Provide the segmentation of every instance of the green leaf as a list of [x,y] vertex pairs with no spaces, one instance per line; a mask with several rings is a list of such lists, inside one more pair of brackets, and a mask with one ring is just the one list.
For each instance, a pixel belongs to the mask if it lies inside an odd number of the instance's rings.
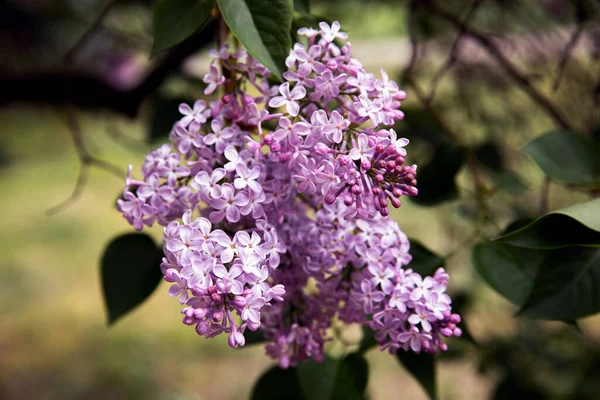
[[330,358],[326,356],[322,363],[318,363],[312,360],[299,364],[296,368],[301,388],[305,399],[318,400],[360,400],[364,399],[364,392],[366,388],[368,379],[368,364],[361,354],[357,353],[353,353],[346,356],[343,360]]
[[217,0],[222,16],[230,29],[251,55],[268,68],[277,78],[282,79],[282,75],[285,70],[285,60],[289,53],[292,46],[290,34],[293,12],[293,0]]
[[530,400],[543,400],[548,397],[543,392],[529,384],[524,383],[522,378],[518,377],[513,373],[508,373],[506,377],[499,383],[490,399],[497,400],[512,400],[520,398]]
[[528,249],[492,242],[481,242],[474,247],[472,253],[472,262],[480,276],[497,292],[519,306],[525,303],[531,291],[534,280],[542,263],[548,252],[540,250]]
[[374,332],[370,327],[363,325],[362,330],[363,335],[360,343],[358,351],[362,354],[374,347],[378,345],[374,337]]
[[318,363],[312,360],[301,363],[296,367],[301,388],[305,399],[318,400],[329,400],[332,395],[336,381],[339,365],[339,360],[328,357],[326,357],[322,363]]
[[181,117],[181,113],[179,113],[178,108],[181,103],[190,103],[190,99],[182,98],[165,98],[160,96],[153,99],[151,105],[150,117],[148,129],[147,141],[150,143],[161,142],[166,142],[173,127],[174,122],[178,121]]
[[308,0],[293,0],[294,6],[294,11],[304,14],[310,14],[310,1]]
[[531,317],[555,320],[572,320],[600,312],[600,248],[582,247],[573,247],[553,251],[545,258],[540,267],[529,295],[519,313]]
[[511,171],[505,171],[500,174],[496,187],[496,189],[506,192],[508,194],[516,196],[525,193],[529,188],[528,184],[518,175]]
[[330,400],[361,400],[365,398],[365,393],[368,382],[369,369],[368,364],[364,357],[358,353],[351,353],[344,358],[340,364],[336,378],[334,389]]
[[407,267],[412,269],[416,272],[423,276],[428,276],[433,275],[438,268],[444,266],[444,259],[431,251],[418,241],[414,239],[410,239],[410,254],[413,256],[412,260]]
[[277,366],[273,366],[261,376],[255,385],[252,391],[251,400],[304,400],[297,374],[295,368],[283,369]]
[[263,330],[259,329],[255,331],[249,330],[251,329],[246,329],[243,335],[244,335],[245,339],[245,345],[250,345],[262,343],[267,341]]
[[153,16],[152,29],[154,41],[152,51],[152,55],[159,53],[182,42],[196,32],[210,17],[213,5],[213,0],[158,0],[154,7]]
[[567,183],[574,184],[591,185],[600,183],[600,144],[593,141],[566,131],[558,130],[538,137],[527,144],[521,150],[532,158],[543,171],[547,175],[556,180]]
[[588,202],[576,204],[563,209],[554,211],[539,218],[530,224],[520,229],[495,239],[495,241],[521,247],[541,249],[555,249],[564,247],[584,245],[595,245],[600,244],[600,198]]
[[435,357],[428,353],[423,353],[417,354],[411,351],[407,351],[399,350],[396,354],[397,358],[404,368],[416,378],[432,400],[437,398],[436,373],[436,364]]
[[456,176],[462,167],[465,161],[466,149],[451,143],[446,142],[437,147],[430,163],[419,169],[416,176],[418,183],[417,187],[419,192],[417,196],[410,199],[418,205],[429,206],[433,206],[443,202],[455,199],[458,195],[458,189],[455,182]]
[[155,245],[153,241],[148,235],[139,233],[132,233],[122,235],[112,240],[105,250],[101,260],[101,271],[103,292],[108,314],[108,321],[110,325],[141,303],[151,294],[160,282],[162,277],[160,266],[163,254],[161,249]]
[[497,143],[491,142],[487,142],[478,146],[473,149],[476,160],[482,165],[491,171],[499,173],[503,170],[504,161],[502,151],[500,147]]

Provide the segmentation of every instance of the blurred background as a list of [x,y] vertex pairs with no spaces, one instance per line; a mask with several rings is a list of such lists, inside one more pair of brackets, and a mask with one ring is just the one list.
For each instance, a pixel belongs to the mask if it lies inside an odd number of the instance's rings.
[[[4,195],[0,197],[0,399],[247,399],[254,382],[271,363],[261,346],[230,350],[223,335],[207,342],[181,323],[179,303],[167,295],[167,285],[162,283],[148,301],[108,329],[99,278],[99,256],[112,237],[132,229],[114,208],[123,187],[127,164],[139,168],[147,151],[165,141],[181,102],[202,98],[202,78],[207,71],[214,27],[209,26],[173,50],[150,59],[152,0],[0,0],[0,178]],[[382,67],[407,90],[406,118],[395,128],[410,140],[409,161],[419,163],[423,196],[416,202],[407,201],[393,214],[406,234],[442,256],[451,275],[450,289],[478,346],[455,340],[450,343],[451,351],[441,357],[437,379],[441,399],[509,398],[526,392],[528,398],[598,398],[600,378],[600,316],[577,321],[583,334],[569,324],[513,318],[517,308],[487,286],[478,276],[469,259],[476,238],[497,236],[510,221],[585,200],[587,195],[552,184],[548,204],[540,204],[540,192],[545,186],[543,173],[518,149],[534,137],[561,126],[560,119],[598,139],[597,107],[600,94],[600,49],[599,2],[594,0],[553,0],[337,1],[311,0],[312,12],[340,22],[352,41],[354,56],[376,75]],[[373,399],[426,399],[424,389],[389,355],[372,349],[367,355],[370,365],[369,396]],[[442,131],[450,129],[473,156],[486,191],[484,203],[468,169],[452,163]],[[351,327],[341,334],[351,343],[360,341],[360,332]],[[158,242],[161,236],[160,226],[151,231]],[[511,73],[501,60],[507,60],[518,74]]]

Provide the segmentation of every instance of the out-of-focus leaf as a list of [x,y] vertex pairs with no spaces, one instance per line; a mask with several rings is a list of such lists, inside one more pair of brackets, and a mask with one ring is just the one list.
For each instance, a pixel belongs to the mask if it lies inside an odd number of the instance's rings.
[[478,146],[473,150],[476,160],[482,165],[488,169],[494,172],[498,173],[503,170],[503,156],[499,145],[493,142],[487,142]]
[[401,349],[396,354],[397,358],[407,371],[415,377],[428,394],[429,398],[433,400],[437,398],[436,371],[436,361],[434,356],[428,353],[424,353],[417,354],[411,351],[405,351]]
[[296,369],[301,388],[305,399],[318,400],[363,400],[368,378],[368,365],[360,353],[352,353],[342,360],[326,357],[322,363],[318,363],[313,360],[299,364]]
[[294,6],[294,11],[304,14],[310,14],[310,1],[308,0],[293,0]]
[[175,122],[179,120],[182,116],[177,109],[181,103],[190,103],[190,99],[178,98],[168,98],[158,97],[153,100],[151,106],[151,113],[149,123],[147,140],[149,143],[160,142],[166,142],[170,132]]
[[452,296],[452,313],[460,314],[461,318],[461,322],[457,326],[462,330],[462,334],[460,338],[471,343],[476,346],[478,346],[478,344],[473,337],[466,323],[464,310],[467,308],[469,302],[468,297],[465,292],[460,294]]
[[600,245],[600,198],[588,202],[576,204],[559,210],[554,211],[539,218],[529,225],[506,235],[499,237],[494,241],[521,247],[544,249],[555,249],[565,247],[583,245]]
[[541,400],[546,399],[546,396],[536,388],[528,387],[521,383],[518,378],[513,374],[509,373],[497,386],[492,396],[492,400],[512,400],[520,398],[530,400]]
[[433,275],[438,268],[444,266],[444,259],[431,251],[418,241],[414,239],[410,239],[410,253],[413,257],[412,260],[407,267],[412,269],[416,272],[423,276],[428,276]]
[[159,53],[185,40],[197,31],[210,17],[213,5],[213,0],[158,0],[154,7],[152,29],[154,41],[152,51],[152,55]]
[[600,144],[593,141],[566,131],[559,130],[537,137],[522,148],[523,152],[529,155],[547,175],[553,179],[567,183],[589,185],[600,183]]
[[557,320],[570,320],[591,315],[600,311],[600,247],[571,247],[552,251],[548,254],[540,266],[529,295],[518,314],[537,318]]
[[363,337],[362,338],[359,347],[359,352],[362,354],[374,347],[378,345],[373,335],[373,331],[370,327],[363,325],[362,328]]
[[522,248],[494,242],[481,242],[474,247],[472,253],[472,262],[480,276],[496,291],[518,306],[523,305],[531,292],[533,282],[544,259],[547,255],[547,251]]
[[368,363],[362,355],[358,353],[351,353],[342,360],[339,366],[335,384],[331,398],[331,400],[361,400],[365,399],[365,392],[367,387],[369,371]]
[[305,400],[302,391],[295,368],[282,369],[278,366],[273,366],[260,377],[256,383],[252,391],[251,400]]
[[245,345],[249,345],[262,343],[267,341],[263,330],[259,329],[255,331],[249,330],[251,329],[246,329],[244,333],[245,341]]
[[446,201],[454,199],[458,196],[458,189],[455,182],[456,176],[462,167],[465,161],[466,150],[463,147],[447,142],[437,147],[434,155],[429,163],[418,170],[417,174],[418,188],[419,194],[415,197],[410,199],[417,204],[425,206],[433,206]]
[[106,248],[101,260],[102,287],[108,314],[108,321],[110,325],[122,316],[143,302],[151,294],[161,281],[162,275],[160,268],[163,252],[148,235],[139,233],[132,233],[119,236],[111,241]]
[[296,367],[299,381],[305,399],[324,400],[329,400],[332,395],[339,366],[339,360],[328,357],[326,357],[322,363],[318,363],[312,360],[301,363]]
[[249,52],[254,57],[271,71],[273,75],[281,80],[285,67],[285,60],[292,46],[290,34],[294,6],[292,0],[217,0],[223,18],[233,33]]
[[504,171],[499,176],[496,188],[507,193],[508,194],[516,196],[525,193],[529,189],[529,185],[520,177],[515,173],[511,171]]

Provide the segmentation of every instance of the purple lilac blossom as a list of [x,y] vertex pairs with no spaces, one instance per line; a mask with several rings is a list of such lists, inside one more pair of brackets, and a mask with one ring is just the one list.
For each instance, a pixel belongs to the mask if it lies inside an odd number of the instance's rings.
[[[285,83],[269,85],[270,72],[244,50],[230,51],[228,45],[209,53],[215,58],[205,79],[207,95],[223,88],[229,90],[213,101],[198,100],[193,106],[180,105],[181,119],[173,124],[169,143],[149,153],[141,167],[143,180],[132,179],[130,167],[122,200],[118,200],[118,209],[137,231],[157,223],[164,226],[162,274],[172,285],[168,293],[185,305],[182,311],[184,324],[194,326],[198,334],[209,338],[225,333],[232,348],[245,345],[244,331],[262,329],[268,341],[265,352],[285,368],[310,359],[321,362],[333,319],[370,326],[381,350],[425,352],[446,351],[445,337],[460,336],[460,316],[452,313],[451,298],[445,293],[449,277],[441,267],[432,277],[423,277],[410,269],[410,241],[389,216],[389,204],[399,208],[401,196],[416,196],[416,165],[405,165],[407,139],[399,138],[391,125],[405,117],[399,108],[406,96],[382,69],[380,79],[364,70],[360,62],[350,56],[351,46],[337,21],[330,25],[322,22],[319,30],[304,27],[297,32],[306,37],[305,43],[295,43],[286,61]],[[260,92],[255,98],[244,91],[250,85]],[[272,132],[264,122],[272,120]]]

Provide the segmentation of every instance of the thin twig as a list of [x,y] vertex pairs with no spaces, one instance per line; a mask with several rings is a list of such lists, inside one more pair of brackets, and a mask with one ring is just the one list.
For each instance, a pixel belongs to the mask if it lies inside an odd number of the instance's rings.
[[423,0],[421,4],[435,14],[449,22],[458,30],[462,30],[478,42],[503,68],[512,79],[528,94],[531,99],[544,109],[549,116],[560,126],[568,130],[573,130],[571,125],[558,109],[546,96],[531,85],[529,79],[523,74],[519,70],[503,53],[490,38],[463,21],[458,17],[452,13],[440,7],[433,0]]
[[88,175],[88,168],[93,166],[106,171],[122,179],[126,176],[126,173],[118,167],[108,162],[99,159],[89,153],[85,147],[80,126],[72,111],[68,111],[65,118],[65,121],[69,129],[80,164],[80,172],[73,191],[69,197],[59,204],[47,210],[45,214],[48,216],[52,216],[67,209],[79,199],[83,193],[83,189],[87,183]]
[[552,89],[555,93],[559,87],[565,70],[571,54],[576,45],[584,30],[584,25],[579,23],[576,29],[571,36],[570,39],[563,50],[558,64],[555,79],[552,86]]
[[137,152],[147,152],[147,147],[142,141],[131,138],[124,134],[119,127],[115,125],[109,124],[106,128],[109,137],[116,143],[125,149],[130,151]]
[[[434,75],[432,79],[429,99],[433,102],[439,83],[446,73],[451,69],[458,59],[458,51],[461,40],[465,35],[464,29],[461,29],[457,35],[451,47],[449,56],[443,64]],[[477,9],[485,0],[481,1],[475,1],[465,17],[463,24],[467,24],[473,17]]]
[[542,216],[543,215],[547,213],[549,209],[549,195],[551,180],[551,178],[545,175],[540,194],[540,201],[539,212]]
[[68,50],[64,57],[63,62],[66,64],[70,63],[75,55],[79,52],[80,48],[87,42],[89,38],[96,30],[108,12],[119,0],[107,0],[94,20],[90,26],[86,30],[76,43]]
[[560,86],[561,80],[572,52],[576,46],[576,45],[584,30],[585,16],[583,0],[571,0],[574,8],[577,21],[577,27],[571,36],[561,54],[557,68],[557,72],[555,78],[552,89],[555,93]]

